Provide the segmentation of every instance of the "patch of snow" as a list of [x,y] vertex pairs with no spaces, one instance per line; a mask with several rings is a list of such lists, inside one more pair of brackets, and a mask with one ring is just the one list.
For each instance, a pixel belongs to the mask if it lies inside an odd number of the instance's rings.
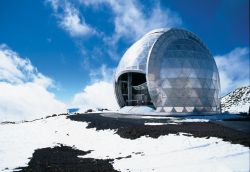
[[176,120],[174,121],[178,122],[209,122],[209,119],[198,119],[200,118],[196,119],[183,119],[185,118]]
[[157,116],[141,116],[141,118],[146,119],[170,119],[173,117],[165,117],[161,116],[163,117]]
[[143,124],[146,125],[161,125],[174,124],[179,124],[177,123],[161,123],[151,122],[153,123],[148,122]]
[[[116,134],[114,130],[105,130],[97,131],[94,129],[86,129],[87,123],[72,121],[63,116],[59,116],[25,123],[15,124],[10,124],[0,125],[0,171],[10,171],[14,168],[27,165],[31,156],[35,149],[47,147],[52,147],[60,143],[70,146],[75,145],[76,148],[82,150],[95,150],[83,157],[89,157],[102,159],[111,158],[124,157],[131,154],[132,158],[116,159],[113,165],[115,169],[122,171],[148,171],[205,171],[249,171],[249,165],[250,152],[249,148],[238,144],[232,144],[221,139],[212,137],[208,139],[202,138],[195,138],[191,136],[178,135],[173,135],[161,136],[156,139],[143,136],[135,140],[125,139]],[[136,152],[141,152],[144,154],[136,154]],[[3,170],[7,167],[10,170]]]
[[221,98],[221,106],[222,112],[228,111],[228,112],[232,113],[249,112],[250,102],[250,86],[244,86],[246,87],[241,87],[231,92],[225,96]]

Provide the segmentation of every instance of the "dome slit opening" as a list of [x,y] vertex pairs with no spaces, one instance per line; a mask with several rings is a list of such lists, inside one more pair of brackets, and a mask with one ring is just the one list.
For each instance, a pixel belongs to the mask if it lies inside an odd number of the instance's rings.
[[132,72],[128,72],[123,74],[118,78],[117,86],[118,92],[118,94],[121,94],[117,96],[123,101],[123,106],[149,106],[153,107],[153,104],[149,95],[147,86],[146,75],[142,73]]

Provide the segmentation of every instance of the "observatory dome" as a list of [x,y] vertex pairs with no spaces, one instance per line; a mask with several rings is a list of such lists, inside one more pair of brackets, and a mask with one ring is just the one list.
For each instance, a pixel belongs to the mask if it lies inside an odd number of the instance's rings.
[[114,82],[116,99],[120,107],[129,106],[139,106],[143,105],[152,106],[156,109],[156,112],[181,113],[206,112],[219,112],[220,108],[219,96],[220,88],[219,73],[214,58],[207,47],[196,35],[189,31],[182,29],[175,29],[160,29],[154,30],[146,34],[129,48],[122,57],[116,71]]
[[162,34],[168,30],[163,28],[161,29],[157,29],[153,30],[146,34],[140,39],[136,42],[126,51],[121,59],[116,71],[115,77],[116,81],[120,75],[127,72],[131,72],[146,73],[146,69],[147,57],[149,53],[150,49],[155,42],[159,37]]

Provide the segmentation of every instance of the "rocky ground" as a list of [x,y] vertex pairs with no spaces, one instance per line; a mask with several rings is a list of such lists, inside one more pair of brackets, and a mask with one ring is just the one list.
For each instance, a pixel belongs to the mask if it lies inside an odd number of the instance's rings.
[[[167,119],[140,119],[116,118],[109,118],[101,116],[98,114],[77,114],[66,117],[75,121],[83,121],[88,122],[87,128],[96,128],[97,130],[114,129],[119,136],[123,138],[135,139],[144,136],[148,136],[153,138],[157,138],[162,135],[185,133],[190,136],[199,137],[204,137],[208,138],[213,137],[217,137],[223,139],[224,141],[228,141],[234,144],[241,144],[250,147],[250,138],[248,134],[228,128],[218,124],[211,122],[182,122],[175,124],[170,123],[166,124],[170,121]],[[143,125],[148,122],[164,122],[166,125]],[[235,121],[240,120],[242,121],[242,117],[238,119],[234,119]],[[249,120],[249,118],[245,118],[244,120]]]
[[44,148],[35,150],[31,159],[27,167],[20,167],[15,169],[15,170],[22,171],[27,172],[25,171],[48,172],[60,172],[65,171],[70,172],[68,171],[77,172],[94,172],[92,171],[99,172],[116,172],[113,167],[111,163],[112,163],[113,159],[109,159],[101,160],[103,159],[84,158],[80,158],[77,156],[82,156],[90,153],[92,151],[82,151],[71,147],[61,145],[53,148]]

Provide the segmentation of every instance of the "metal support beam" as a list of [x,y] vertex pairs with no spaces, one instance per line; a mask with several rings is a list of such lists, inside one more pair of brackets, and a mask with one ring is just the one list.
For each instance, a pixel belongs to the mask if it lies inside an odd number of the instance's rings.
[[128,73],[127,87],[128,89],[128,105],[131,106],[132,104],[132,73]]

